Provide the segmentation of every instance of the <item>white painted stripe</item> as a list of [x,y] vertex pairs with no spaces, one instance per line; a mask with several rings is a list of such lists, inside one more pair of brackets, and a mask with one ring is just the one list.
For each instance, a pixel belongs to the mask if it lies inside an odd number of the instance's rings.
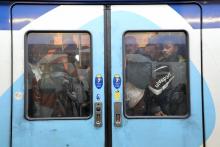
[[219,140],[220,134],[220,82],[219,78],[220,68],[220,57],[219,59],[220,51],[220,41],[219,43],[220,35],[220,29],[207,29],[203,31],[203,73],[206,81],[211,92],[214,103],[216,114],[216,119],[215,126],[214,130],[212,134],[208,140],[206,146],[209,147],[219,147],[220,145],[220,138]]
[[11,34],[10,30],[5,31],[1,30],[0,33],[0,56],[1,54],[0,61],[0,96],[10,87],[11,81],[11,40]]

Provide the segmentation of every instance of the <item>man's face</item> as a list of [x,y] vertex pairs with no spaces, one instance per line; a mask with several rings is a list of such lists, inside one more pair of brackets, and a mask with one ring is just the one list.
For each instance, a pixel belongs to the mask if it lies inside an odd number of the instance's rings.
[[131,54],[136,53],[137,48],[137,44],[126,44],[126,50],[127,54]]
[[163,55],[166,57],[168,57],[176,53],[177,50],[175,45],[171,43],[167,43],[163,45]]

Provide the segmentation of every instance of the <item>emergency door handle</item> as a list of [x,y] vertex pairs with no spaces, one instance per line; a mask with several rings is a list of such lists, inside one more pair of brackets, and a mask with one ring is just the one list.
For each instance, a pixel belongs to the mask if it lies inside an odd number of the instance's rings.
[[101,127],[102,125],[102,103],[100,102],[96,102],[95,105],[94,109],[95,107],[95,127]]
[[115,127],[121,127],[122,123],[121,112],[121,102],[115,102],[114,105],[114,123]]

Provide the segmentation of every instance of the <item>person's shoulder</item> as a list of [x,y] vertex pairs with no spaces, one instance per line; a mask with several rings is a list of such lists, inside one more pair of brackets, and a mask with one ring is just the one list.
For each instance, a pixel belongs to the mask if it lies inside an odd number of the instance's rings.
[[152,62],[150,58],[145,56],[141,54],[128,54],[126,55],[127,61],[134,62]]

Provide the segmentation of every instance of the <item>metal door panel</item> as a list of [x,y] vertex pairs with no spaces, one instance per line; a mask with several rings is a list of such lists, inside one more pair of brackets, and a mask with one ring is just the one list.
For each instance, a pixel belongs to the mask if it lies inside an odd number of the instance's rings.
[[[200,27],[194,28],[189,23],[195,23],[200,26],[200,8],[196,5],[183,5],[146,5],[112,6],[111,21],[111,41],[112,53],[111,57],[112,73],[111,77],[112,85],[112,146],[115,147],[158,147],[162,146],[171,147],[183,147],[185,146],[190,147],[201,146],[203,143],[202,111],[201,81],[201,60]],[[185,118],[126,118],[123,107],[121,110],[122,124],[118,128],[114,124],[114,102],[120,102],[123,106],[124,92],[123,85],[125,77],[123,77],[124,73],[123,68],[123,61],[125,57],[123,50],[123,38],[126,31],[155,31],[153,30],[160,31],[172,31],[183,30],[188,33],[189,57],[189,72],[190,94],[189,98],[190,100],[190,109],[189,116]],[[194,21],[187,20],[176,11],[174,10],[175,6],[181,7],[181,12],[187,14],[187,10],[184,8],[192,7],[197,16]],[[114,79],[116,75],[121,78],[121,87],[115,87]]]
[[[12,7],[13,51],[13,105],[12,112],[13,110],[12,123],[12,146],[16,147],[20,146],[25,147],[33,146],[34,147],[40,146],[44,147],[49,146],[57,147],[66,146],[85,147],[89,146],[100,147],[104,147],[104,130],[105,126],[104,121],[104,108],[102,114],[102,127],[96,128],[94,124],[94,113],[91,111],[91,117],[84,119],[80,119],[76,120],[72,119],[64,120],[66,119],[54,120],[27,120],[25,117],[25,105],[24,101],[25,97],[25,86],[24,82],[26,77],[24,76],[25,56],[25,36],[27,32],[32,31],[83,31],[81,30],[90,32],[91,37],[92,55],[94,55],[91,60],[92,66],[92,100],[93,104],[98,101],[104,103],[104,86],[97,88],[95,84],[95,79],[98,74],[104,77],[104,58],[103,51],[104,53],[103,14],[103,6],[58,5],[27,5],[17,4]],[[99,94],[99,98],[97,101],[97,94]]]

